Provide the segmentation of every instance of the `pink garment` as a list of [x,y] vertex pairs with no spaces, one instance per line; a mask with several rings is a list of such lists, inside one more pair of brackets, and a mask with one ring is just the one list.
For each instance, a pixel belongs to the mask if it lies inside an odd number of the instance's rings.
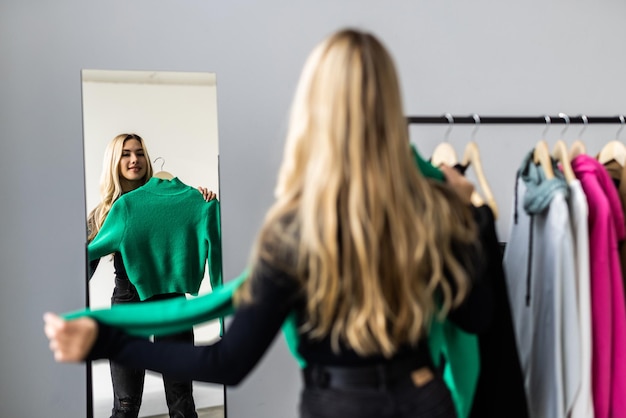
[[589,233],[592,328],[592,384],[595,418],[626,418],[626,309],[619,255],[618,242],[626,238],[626,230],[622,208],[617,190],[605,168],[589,155],[578,155],[572,162],[572,167],[583,188],[588,201],[589,214],[588,223]]

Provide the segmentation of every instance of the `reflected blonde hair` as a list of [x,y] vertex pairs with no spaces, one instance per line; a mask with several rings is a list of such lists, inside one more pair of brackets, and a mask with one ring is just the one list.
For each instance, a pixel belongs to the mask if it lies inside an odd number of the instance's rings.
[[[332,35],[315,48],[305,64],[293,102],[283,161],[275,193],[276,200],[266,216],[253,256],[253,266],[268,264],[286,271],[300,280],[306,297],[306,318],[301,330],[316,340],[330,335],[333,350],[338,351],[343,343],[361,355],[381,354],[390,358],[402,344],[418,344],[436,307],[435,292],[439,288],[444,312],[462,301],[468,289],[467,273],[451,251],[454,242],[471,243],[475,235],[468,209],[447,186],[432,183],[421,175],[412,158],[395,66],[384,46],[371,34],[348,29]],[[250,279],[238,300],[245,301],[251,297]]]
[[122,187],[120,177],[120,170],[119,166],[123,151],[124,144],[129,140],[133,139],[139,141],[147,161],[147,169],[143,180],[143,185],[152,177],[153,171],[151,162],[145,142],[139,135],[132,133],[118,135],[112,139],[106,147],[103,159],[102,170],[100,178],[100,193],[101,201],[90,213],[88,217],[88,241],[90,242],[94,238],[104,222],[113,204],[125,191]]

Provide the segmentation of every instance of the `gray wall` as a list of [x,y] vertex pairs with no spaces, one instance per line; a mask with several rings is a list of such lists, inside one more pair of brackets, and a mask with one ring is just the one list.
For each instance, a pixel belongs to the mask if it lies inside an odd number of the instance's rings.
[[[243,269],[249,249],[271,197],[282,148],[288,108],[303,59],[314,44],[326,34],[347,24],[367,28],[378,34],[392,50],[400,70],[407,114],[510,114],[533,115],[563,113],[597,115],[626,113],[623,41],[626,37],[626,4],[615,0],[583,1],[398,1],[348,0],[293,1],[117,0],[101,2],[78,0],[39,1],[3,0],[0,4],[0,274],[2,289],[0,296],[0,416],[29,417],[85,417],[85,367],[54,364],[43,335],[41,315],[45,310],[66,311],[82,306],[84,299],[84,197],[80,89],[80,69],[110,69],[208,71],[217,73],[225,268],[227,278]],[[297,370],[281,339],[242,386],[228,391],[228,417],[294,417],[300,385]],[[522,156],[540,137],[543,127],[482,127],[476,135],[486,172],[502,212],[498,225],[502,240],[506,241],[513,177]],[[426,156],[443,137],[444,127],[413,127],[410,134]],[[591,153],[616,135],[616,127],[589,127],[583,136]],[[471,127],[456,127],[449,136],[459,153],[469,138]],[[547,132],[549,144],[559,136],[560,127]],[[578,126],[565,133],[568,144],[577,134]]]

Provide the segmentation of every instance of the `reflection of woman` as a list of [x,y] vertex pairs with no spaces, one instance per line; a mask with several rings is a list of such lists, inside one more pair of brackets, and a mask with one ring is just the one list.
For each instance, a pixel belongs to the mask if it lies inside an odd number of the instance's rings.
[[451,168],[442,168],[451,187],[426,180],[415,167],[410,150],[397,77],[391,57],[374,35],[347,29],[332,35],[313,50],[303,71],[295,97],[285,151],[276,192],[276,200],[265,219],[254,254],[250,276],[236,295],[237,312],[223,339],[213,345],[190,347],[171,344],[166,348],[129,336],[114,328],[87,318],[65,322],[53,314],[46,314],[46,331],[57,361],[106,358],[186,378],[235,385],[249,373],[267,349],[290,312],[295,312],[300,325],[298,353],[307,361],[300,407],[302,417],[449,417],[456,416],[450,393],[436,370],[427,347],[427,327],[439,306],[468,331],[478,330],[488,319],[467,309],[481,294],[479,285],[470,290],[470,281],[480,269],[473,242],[477,232],[468,207],[473,186]]
[[[101,201],[88,216],[88,242],[93,240],[102,226],[114,202],[123,194],[144,185],[152,176],[152,168],[146,146],[142,138],[135,134],[119,134],[108,145],[105,152],[101,180]],[[141,404],[145,373],[143,369],[125,367],[111,360],[110,364],[114,398],[112,417],[137,417]],[[191,381],[178,381],[164,376],[164,383],[168,407],[172,416],[196,417]],[[129,279],[120,253],[116,252],[113,256],[115,271],[115,286],[111,300],[112,305],[131,302],[139,302],[140,298],[136,289]],[[193,330],[165,337],[154,337],[158,341],[179,341],[193,344]],[[185,296],[180,294],[170,294],[166,295],[158,295],[147,300],[160,300]],[[208,201],[215,195],[205,189],[199,188]],[[97,260],[90,267],[92,273],[98,264]]]

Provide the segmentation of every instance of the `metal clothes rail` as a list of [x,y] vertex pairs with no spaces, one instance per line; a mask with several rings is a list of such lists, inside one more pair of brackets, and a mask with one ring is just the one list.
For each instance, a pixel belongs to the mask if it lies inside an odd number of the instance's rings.
[[606,116],[588,116],[582,115],[572,116],[561,114],[554,116],[550,115],[534,116],[491,116],[493,115],[482,116],[477,114],[460,116],[458,115],[445,114],[443,115],[428,115],[408,116],[406,119],[409,124],[478,124],[482,125],[487,124],[586,124],[626,124],[624,115]]

